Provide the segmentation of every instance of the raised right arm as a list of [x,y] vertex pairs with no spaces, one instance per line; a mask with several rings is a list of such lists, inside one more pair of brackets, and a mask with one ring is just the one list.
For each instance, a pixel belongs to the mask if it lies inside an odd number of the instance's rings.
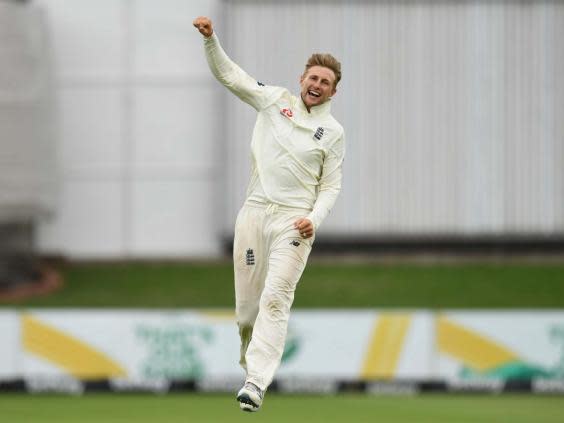
[[273,90],[269,89],[250,76],[229,58],[221,46],[218,37],[214,32],[211,20],[205,17],[199,17],[192,23],[204,37],[204,44],[207,61],[212,72],[216,79],[242,100],[259,110],[267,106]]

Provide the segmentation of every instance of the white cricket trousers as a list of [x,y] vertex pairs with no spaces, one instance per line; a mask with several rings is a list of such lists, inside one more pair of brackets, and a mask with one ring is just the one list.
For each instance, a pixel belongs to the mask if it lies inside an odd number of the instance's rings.
[[233,251],[236,303],[236,316],[241,340],[240,363],[247,375],[246,380],[253,383],[263,390],[269,386],[280,363],[284,348],[290,311],[296,287],[305,267],[314,238],[303,239],[294,227],[294,222],[299,218],[307,216],[308,210],[284,207],[273,204],[258,204],[246,202],[237,216]]

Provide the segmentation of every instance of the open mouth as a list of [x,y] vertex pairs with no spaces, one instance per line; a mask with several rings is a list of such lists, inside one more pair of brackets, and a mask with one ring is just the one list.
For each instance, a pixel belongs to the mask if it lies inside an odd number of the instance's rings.
[[317,98],[321,97],[321,94],[317,92],[310,90],[309,89],[308,94],[311,96]]

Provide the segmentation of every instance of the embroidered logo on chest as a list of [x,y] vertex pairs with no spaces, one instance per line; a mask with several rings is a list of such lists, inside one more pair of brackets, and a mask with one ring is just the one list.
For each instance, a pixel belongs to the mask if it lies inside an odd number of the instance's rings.
[[318,127],[313,137],[319,141],[320,141],[324,134],[324,128],[322,127]]
[[280,110],[280,113],[284,116],[289,117],[287,118],[291,118],[293,117],[293,113],[291,109],[288,108],[284,108]]

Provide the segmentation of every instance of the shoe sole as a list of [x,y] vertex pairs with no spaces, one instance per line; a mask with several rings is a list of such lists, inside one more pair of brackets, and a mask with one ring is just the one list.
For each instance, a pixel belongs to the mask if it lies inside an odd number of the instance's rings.
[[245,392],[237,397],[237,401],[241,404],[240,405],[241,410],[248,412],[255,412],[259,410],[259,406],[254,402],[251,399]]

